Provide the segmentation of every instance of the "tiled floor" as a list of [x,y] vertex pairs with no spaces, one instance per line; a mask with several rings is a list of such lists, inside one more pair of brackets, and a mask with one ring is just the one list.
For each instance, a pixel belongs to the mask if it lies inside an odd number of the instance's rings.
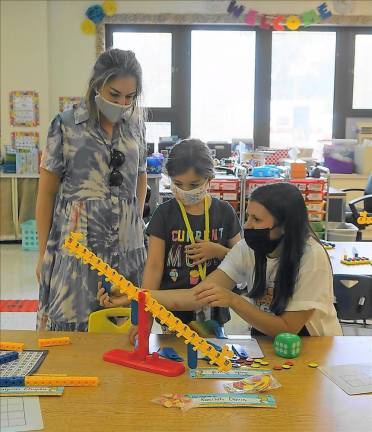
[[[24,252],[19,244],[0,244],[0,299],[6,300],[29,299],[33,300],[38,298],[38,287],[35,274],[35,270],[38,257],[38,252]],[[35,329],[36,319],[36,313],[27,313],[11,312],[11,313],[0,313],[0,329],[20,329],[31,330]],[[232,312],[232,318],[230,322],[224,326],[227,334],[247,334],[249,331],[249,325],[238,316]],[[370,323],[367,329],[353,325],[344,325],[343,330],[345,335],[372,335],[372,326]],[[153,331],[157,332],[159,328],[154,326]]]

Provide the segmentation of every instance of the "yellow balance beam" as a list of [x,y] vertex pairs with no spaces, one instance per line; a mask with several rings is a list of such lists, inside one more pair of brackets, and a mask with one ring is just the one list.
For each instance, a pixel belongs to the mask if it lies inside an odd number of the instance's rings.
[[[218,351],[203,338],[201,337],[187,325],[177,318],[173,314],[160,304],[147,292],[146,295],[146,311],[150,312],[152,316],[159,319],[161,323],[166,325],[170,330],[175,332],[177,337],[184,337],[186,345],[190,343],[195,351],[200,350],[202,354],[210,359],[210,364],[216,365],[220,371],[226,371],[231,369],[232,365],[229,359],[234,355],[225,344],[222,348],[222,352]],[[82,233],[77,233],[71,232],[69,237],[65,238],[64,247],[67,249],[77,258],[82,260],[84,264],[88,265],[100,275],[104,275],[111,284],[123,294],[127,295],[130,300],[138,300],[138,294],[140,290],[124,277],[99,258],[92,252],[79,242],[84,237]]]

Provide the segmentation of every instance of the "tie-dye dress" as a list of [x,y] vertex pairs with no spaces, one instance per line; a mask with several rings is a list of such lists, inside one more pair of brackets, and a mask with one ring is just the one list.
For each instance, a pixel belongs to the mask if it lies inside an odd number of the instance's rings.
[[[61,182],[55,202],[53,218],[43,262],[41,273],[37,328],[51,330],[86,331],[89,313],[101,308],[96,298],[98,282],[100,278],[97,273],[69,254],[62,246],[66,237],[72,231],[82,232],[85,236],[83,243],[103,260],[138,286],[141,282],[146,255],[144,244],[144,223],[139,213],[136,191],[138,175],[146,172],[146,147],[143,130],[139,126],[133,115],[128,121],[124,120],[115,125],[111,141],[100,127],[89,122],[89,114],[84,103],[56,116],[50,126],[46,147],[43,153],[41,167],[60,176]],[[121,151],[125,156],[125,162],[119,169],[125,181],[119,186],[109,186],[110,165],[110,148]]]

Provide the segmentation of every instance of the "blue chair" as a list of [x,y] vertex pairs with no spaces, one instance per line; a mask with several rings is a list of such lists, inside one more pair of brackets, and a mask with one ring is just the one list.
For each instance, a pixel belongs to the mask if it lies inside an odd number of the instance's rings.
[[338,274],[333,276],[333,284],[335,300],[335,305],[338,317],[340,321],[345,320],[351,320],[355,322],[362,319],[364,327],[366,327],[366,320],[372,319],[372,276]]

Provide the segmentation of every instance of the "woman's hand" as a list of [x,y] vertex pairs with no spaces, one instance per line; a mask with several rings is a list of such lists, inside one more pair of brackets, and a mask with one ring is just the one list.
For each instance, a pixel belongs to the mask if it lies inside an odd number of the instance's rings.
[[197,265],[203,263],[208,260],[213,258],[217,258],[221,259],[224,258],[229,249],[220,244],[208,241],[200,240],[197,239],[195,244],[191,244],[185,247],[185,251],[188,257],[192,259],[194,265]]
[[99,282],[98,285],[97,299],[102,307],[107,308],[120,307],[125,306],[129,306],[130,302],[126,295],[121,296],[109,295],[102,286],[101,282]]
[[231,307],[235,294],[231,291],[213,283],[207,283],[193,288],[194,294],[196,299],[211,307]]

